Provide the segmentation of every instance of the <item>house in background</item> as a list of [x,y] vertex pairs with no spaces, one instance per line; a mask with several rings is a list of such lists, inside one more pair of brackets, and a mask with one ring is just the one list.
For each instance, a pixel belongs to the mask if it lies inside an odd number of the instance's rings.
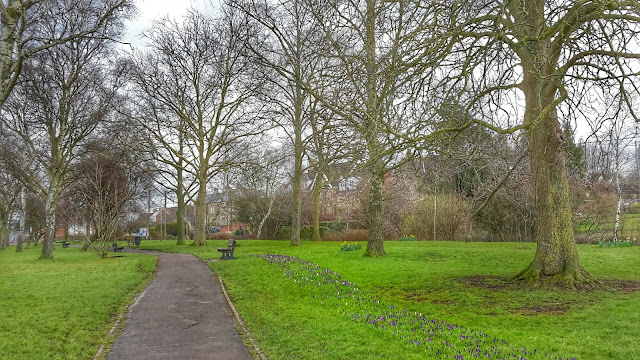
[[206,228],[209,229],[214,226],[219,227],[221,232],[234,232],[238,230],[249,230],[249,225],[244,223],[234,222],[233,194],[239,190],[228,188],[224,191],[217,188],[211,193],[207,194],[206,201]]

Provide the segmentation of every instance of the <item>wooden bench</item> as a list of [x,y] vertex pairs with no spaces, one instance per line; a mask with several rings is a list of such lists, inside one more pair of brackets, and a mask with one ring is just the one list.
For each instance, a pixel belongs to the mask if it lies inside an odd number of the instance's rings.
[[221,258],[222,260],[235,259],[233,256],[236,245],[236,241],[233,239],[229,239],[226,248],[217,248],[218,251],[222,253],[222,257]]
[[127,245],[130,247],[134,245],[134,241],[133,239],[129,239],[128,241],[127,239]]
[[71,243],[63,240],[62,243],[63,248],[68,248],[70,244]]
[[112,245],[114,253],[115,252],[120,252],[122,251],[124,247],[119,247],[117,243],[118,242],[114,242]]

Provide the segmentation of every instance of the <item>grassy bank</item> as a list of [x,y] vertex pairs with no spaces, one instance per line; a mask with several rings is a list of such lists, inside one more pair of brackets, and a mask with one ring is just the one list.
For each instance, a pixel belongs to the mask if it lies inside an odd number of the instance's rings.
[[137,292],[144,288],[151,278],[157,259],[152,256],[127,254],[102,260],[92,253],[82,252],[77,248],[64,248],[57,246],[53,261],[38,260],[41,248],[31,248],[17,254],[12,246],[0,254],[0,359],[92,359],[101,343],[114,341],[107,334],[116,319]]
[[[597,278],[625,280],[608,283],[618,290],[576,291],[529,287],[521,284],[511,284],[506,280],[530,263],[535,250],[535,244],[522,243],[389,242],[385,244],[388,256],[384,258],[363,258],[364,250],[341,252],[339,243],[327,242],[314,243],[304,242],[302,246],[293,248],[286,242],[240,240],[236,253],[237,260],[211,263],[211,267],[223,277],[236,306],[270,359],[379,359],[384,358],[423,359],[439,358],[433,343],[451,339],[434,334],[434,341],[412,334],[427,318],[458,326],[453,333],[457,341],[471,330],[508,344],[505,351],[528,351],[527,359],[548,358],[544,353],[571,359],[640,359],[637,335],[640,331],[640,292],[636,292],[640,278],[640,247],[603,249],[587,245],[579,247],[582,264]],[[349,293],[327,295],[318,286],[300,285],[304,269],[282,267],[250,254],[279,254],[292,255],[330,269],[347,281],[357,284],[361,300],[348,299]],[[219,258],[216,247],[225,245],[225,241],[211,241],[208,247],[176,246],[171,242],[143,242],[143,247],[194,253],[205,259]],[[390,306],[407,313],[402,319],[404,328],[385,320],[362,319],[361,314],[381,312],[388,316]]]

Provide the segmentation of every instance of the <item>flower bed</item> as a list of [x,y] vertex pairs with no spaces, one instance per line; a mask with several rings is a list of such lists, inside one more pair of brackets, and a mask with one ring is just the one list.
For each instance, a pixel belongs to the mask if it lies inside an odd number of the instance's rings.
[[392,305],[385,304],[363,291],[356,285],[335,272],[311,262],[296,257],[281,255],[254,255],[281,267],[283,274],[300,287],[309,290],[311,296],[324,305],[339,309],[342,313],[354,320],[368,326],[395,334],[399,339],[415,346],[423,346],[436,359],[469,359],[474,358],[511,360],[554,359],[576,360],[574,358],[564,358],[523,347],[515,347],[503,339],[499,339],[482,332],[440,320],[430,318],[427,314],[409,312],[405,309],[401,310]]

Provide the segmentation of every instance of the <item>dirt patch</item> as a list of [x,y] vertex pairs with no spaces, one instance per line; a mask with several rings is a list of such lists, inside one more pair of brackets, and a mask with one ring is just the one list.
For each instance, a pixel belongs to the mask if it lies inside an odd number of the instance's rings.
[[460,283],[478,288],[487,289],[493,291],[499,291],[507,289],[513,289],[518,287],[516,283],[510,282],[508,277],[490,276],[483,276],[478,275],[474,276],[462,277],[455,279]]
[[429,293],[421,292],[416,292],[414,293],[410,293],[405,295],[404,298],[409,301],[418,302],[424,302],[429,300],[427,294]]
[[482,276],[478,275],[476,276],[461,277],[456,279],[460,283],[482,289],[487,289],[492,291],[511,290],[546,289],[562,289],[570,291],[583,291],[604,290],[608,289],[615,290],[626,293],[640,292],[640,281],[630,280],[619,280],[615,279],[601,280],[602,286],[590,284],[586,285],[579,285],[574,288],[565,288],[544,283],[540,284],[531,284],[520,281],[511,281],[510,277],[490,276]]
[[630,280],[603,280],[602,282],[608,287],[622,292],[627,293],[640,292],[640,281]]
[[524,316],[554,315],[562,315],[566,313],[569,308],[568,304],[564,303],[552,303],[538,306],[528,306],[516,308],[509,311],[513,313],[518,313]]

